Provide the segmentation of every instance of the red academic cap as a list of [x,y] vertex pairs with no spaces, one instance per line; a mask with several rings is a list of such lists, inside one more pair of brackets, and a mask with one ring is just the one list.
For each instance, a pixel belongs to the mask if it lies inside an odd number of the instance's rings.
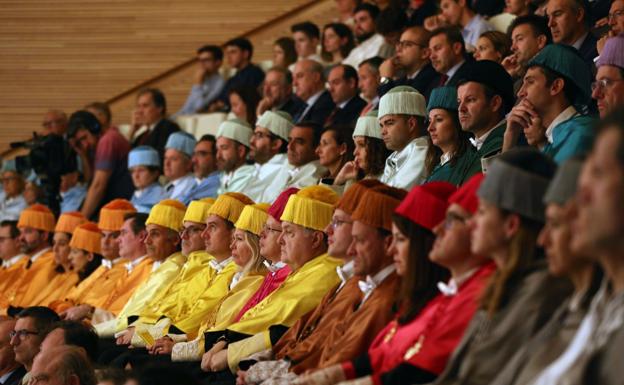
[[431,182],[413,188],[395,211],[399,215],[403,216],[417,224],[430,230],[443,221],[446,215],[446,210],[449,204],[447,199],[458,189],[453,185],[446,182]]
[[453,203],[457,204],[472,214],[476,212],[479,200],[476,193],[481,183],[486,176],[482,173],[478,173],[473,176],[465,183],[453,194],[448,198],[449,204]]
[[294,187],[290,187],[282,191],[278,197],[275,200],[268,210],[268,214],[272,216],[276,220],[281,222],[281,217],[290,196],[297,193],[299,189]]

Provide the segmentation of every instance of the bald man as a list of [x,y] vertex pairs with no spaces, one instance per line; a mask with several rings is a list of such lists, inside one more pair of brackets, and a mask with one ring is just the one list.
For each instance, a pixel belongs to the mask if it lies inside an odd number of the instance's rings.
[[30,378],[33,383],[44,383],[50,385],[95,385],[97,382],[94,370],[83,351],[78,347],[65,345],[51,348],[42,352],[36,356],[33,365]]
[[332,111],[336,107],[329,92],[325,90],[325,79],[322,65],[314,60],[304,59],[298,61],[295,65],[293,76],[293,86],[296,94],[304,103],[303,107],[294,115],[294,122],[312,121],[318,124],[323,125]]

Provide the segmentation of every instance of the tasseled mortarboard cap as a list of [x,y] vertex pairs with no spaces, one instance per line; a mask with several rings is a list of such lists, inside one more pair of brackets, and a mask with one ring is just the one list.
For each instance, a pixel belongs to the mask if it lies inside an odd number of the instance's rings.
[[281,217],[281,221],[287,221],[306,228],[323,231],[327,225],[331,222],[335,204],[338,202],[338,196],[331,188],[321,185],[316,185],[303,188],[297,194],[291,195]]
[[291,130],[293,126],[293,119],[291,115],[286,112],[282,111],[273,111],[267,110],[257,119],[256,126],[260,127],[265,128],[275,135],[288,142],[288,137]]
[[386,115],[391,115],[400,114],[405,115],[426,116],[426,102],[424,96],[414,88],[409,86],[396,86],[389,91],[380,99],[378,117],[379,119]]
[[165,145],[165,149],[174,149],[188,156],[188,157],[192,157],[196,143],[195,137],[185,132],[179,131],[170,134]]
[[29,227],[48,232],[53,232],[55,227],[55,220],[54,215],[48,207],[41,204],[33,204],[22,211],[18,221],[18,228],[23,227]]
[[442,109],[450,111],[458,111],[457,92],[456,87],[445,86],[433,89],[430,95],[429,100],[427,107],[427,112],[429,112],[433,109]]
[[66,212],[61,214],[56,224],[54,231],[72,234],[77,226],[87,222],[87,219],[79,212],[76,211],[72,212]]
[[336,209],[340,209],[349,215],[352,215],[358,205],[363,194],[369,189],[378,186],[383,185],[383,183],[376,179],[365,179],[355,183],[348,188],[340,199],[336,205]]
[[248,123],[240,119],[235,118],[222,122],[218,128],[217,138],[224,137],[235,141],[247,147],[250,147],[250,142],[253,132],[251,128]]
[[396,214],[400,215],[425,228],[431,230],[444,220],[449,203],[448,198],[458,189],[453,185],[446,182],[430,182],[413,188],[396,210]]
[[300,189],[293,187],[289,187],[281,192],[275,200],[268,210],[268,214],[276,220],[281,222],[281,217],[290,196],[297,193]]
[[114,199],[101,208],[99,217],[98,226],[101,230],[108,231],[119,231],[124,223],[124,216],[128,213],[133,213],[137,211],[130,201],[123,199]]
[[448,198],[449,204],[456,203],[471,214],[475,214],[477,210],[479,201],[478,200],[477,191],[485,176],[483,173],[477,173],[466,182],[452,195]]
[[166,199],[153,206],[146,221],[146,225],[153,224],[165,227],[177,232],[182,228],[182,224],[186,209],[185,205],[179,201],[174,199]]
[[72,236],[69,246],[75,248],[98,254],[101,254],[101,242],[102,234],[96,223],[92,222],[87,222],[76,227]]
[[[543,198],[551,179],[525,170],[510,164],[499,158],[494,160],[487,173],[477,192],[479,198],[502,209],[510,211],[530,219],[540,222],[544,222],[544,209]],[[544,155],[536,152],[538,155],[543,157],[544,162],[553,162]]]
[[561,44],[550,44],[540,51],[528,64],[529,67],[538,66],[546,68],[562,76],[573,85],[577,90],[575,100],[571,100],[572,104],[582,106],[587,105],[591,97],[591,69],[575,48]]
[[266,203],[259,203],[255,204],[246,205],[243,209],[238,219],[235,224],[235,228],[252,233],[259,236],[268,218],[268,209],[270,205]]
[[475,61],[469,65],[467,73],[460,79],[460,83],[473,82],[482,84],[493,90],[495,94],[499,95],[503,100],[505,108],[505,112],[509,112],[515,103],[513,87],[513,80],[504,68],[498,63],[488,60]]
[[361,136],[369,137],[378,139],[382,139],[381,133],[381,129],[377,115],[378,111],[374,109],[364,116],[358,117],[355,128],[353,132],[352,137]]
[[234,224],[238,219],[245,206],[250,204],[254,204],[254,201],[242,193],[234,192],[228,192],[220,195],[212,205],[208,211],[208,215],[215,215]]
[[608,38],[602,51],[595,65],[598,67],[605,65],[614,66],[624,70],[624,34],[621,34]]
[[406,190],[396,188],[383,184],[372,188],[366,189],[360,200],[358,205],[352,215],[352,220],[361,222],[372,227],[384,229],[388,231],[392,231],[392,216],[395,211],[407,194]]
[[128,157],[128,168],[132,168],[138,166],[145,166],[160,167],[160,160],[158,152],[150,146],[143,145],[135,148],[130,151]]
[[187,208],[184,216],[183,221],[189,221],[199,223],[205,223],[209,210],[215,201],[215,198],[203,198],[203,199],[191,201]]
[[562,163],[559,167],[548,187],[543,200],[545,204],[556,203],[554,204],[563,205],[576,195],[577,187],[577,183],[582,167],[582,161],[578,159],[569,159]]

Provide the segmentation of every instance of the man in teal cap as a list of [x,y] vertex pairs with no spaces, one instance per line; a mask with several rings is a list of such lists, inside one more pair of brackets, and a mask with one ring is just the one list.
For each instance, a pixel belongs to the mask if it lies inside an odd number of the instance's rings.
[[576,50],[561,44],[553,44],[546,47],[531,61],[518,95],[520,101],[512,110],[508,117],[504,150],[513,147],[521,131],[532,129],[543,130],[547,142],[540,150],[559,163],[574,156],[586,154],[591,147],[594,135],[592,127],[594,120],[583,114],[590,100],[590,92],[591,70]]

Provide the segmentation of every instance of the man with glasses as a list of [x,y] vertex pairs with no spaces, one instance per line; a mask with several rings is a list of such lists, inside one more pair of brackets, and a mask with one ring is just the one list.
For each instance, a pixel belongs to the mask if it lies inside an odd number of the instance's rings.
[[293,125],[292,118],[288,113],[281,111],[274,111],[267,110],[259,117],[252,137],[250,141],[250,153],[256,163],[254,164],[255,170],[253,176],[248,185],[244,188],[244,193],[254,201],[260,201],[265,190],[271,183],[281,168],[285,167],[288,160],[286,155],[288,144],[288,137]]
[[0,200],[0,221],[9,220],[17,220],[22,210],[26,208],[27,204],[23,195],[25,184],[24,176],[17,170],[16,161],[12,159],[13,160],[5,160],[0,171],[0,175],[2,184],[3,194]]
[[[601,118],[602,118],[624,105],[624,56],[621,55],[624,50],[624,35],[618,35],[608,39],[602,52],[596,63],[597,66],[596,81],[592,83],[592,96],[597,102],[598,110]],[[624,15],[620,18],[624,19]]]
[[221,173],[218,171],[216,161],[216,139],[213,135],[207,134],[200,138],[195,146],[191,160],[196,184],[188,190],[188,192],[182,196],[181,201],[187,205],[192,201],[208,197],[215,197],[220,184]]
[[10,344],[10,334],[14,329],[16,320],[12,319],[0,319],[0,383],[4,385],[19,385],[26,371],[22,365],[15,360],[15,354],[11,345]]
[[[381,84],[378,90],[380,97],[392,88],[399,85],[408,85],[416,89],[428,99],[431,91],[439,82],[439,76],[431,65],[429,58],[430,51],[428,47],[430,32],[424,28],[419,26],[415,26],[407,29],[401,34],[400,41],[398,42],[395,56],[384,61],[379,69],[381,77]],[[395,75],[400,71],[404,72],[404,76],[399,78]]]
[[213,45],[207,45],[197,49],[197,68],[194,75],[194,83],[184,105],[174,116],[181,115],[198,113],[218,97],[225,84],[225,81],[219,72],[223,58],[223,52],[220,47]]
[[[41,344],[48,333],[52,330],[54,323],[60,320],[57,314],[48,307],[30,307],[26,308],[19,313],[13,330],[9,333],[10,343],[15,354],[15,360],[19,363],[23,365],[28,372],[32,369],[33,361],[35,357],[39,352]],[[27,372],[25,378],[30,377]]]

